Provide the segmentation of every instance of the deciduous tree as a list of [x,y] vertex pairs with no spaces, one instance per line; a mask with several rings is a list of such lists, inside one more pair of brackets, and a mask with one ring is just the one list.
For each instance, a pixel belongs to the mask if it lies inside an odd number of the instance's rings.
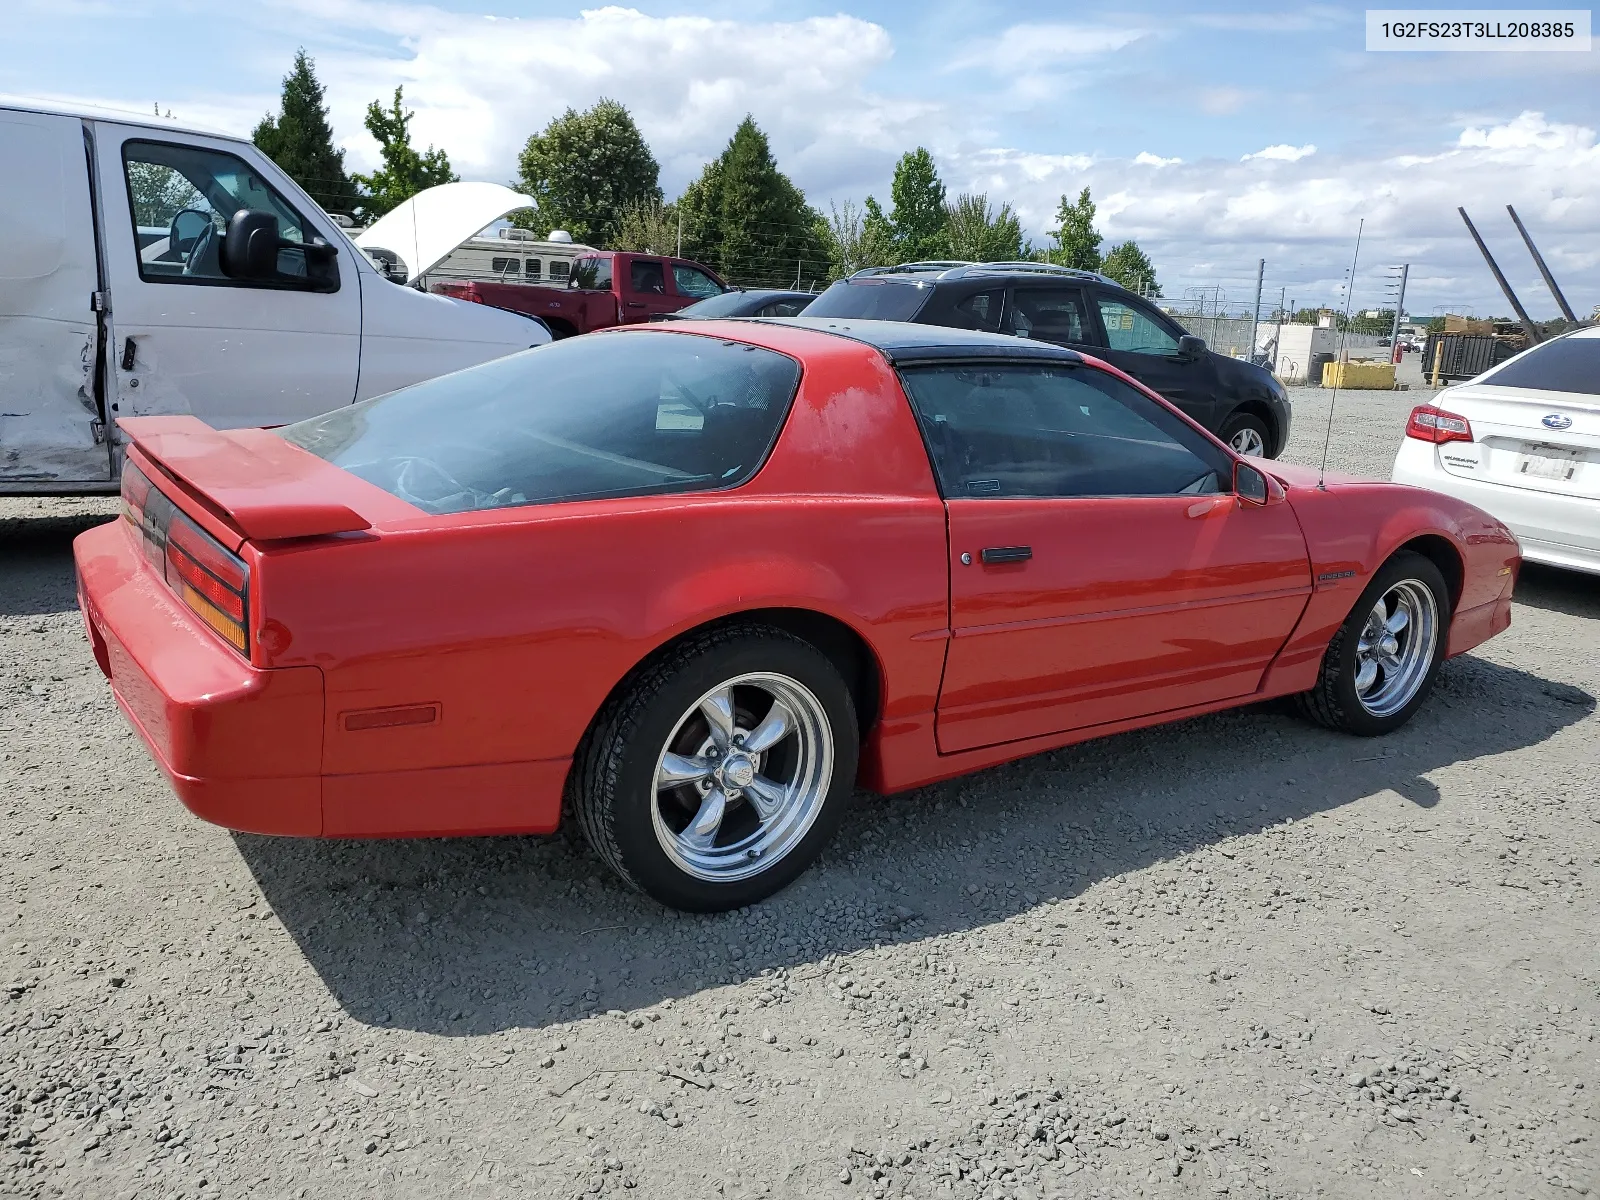
[[432,146],[420,155],[410,143],[409,126],[415,114],[402,108],[403,88],[396,86],[391,107],[386,109],[375,100],[368,105],[365,127],[379,143],[382,166],[370,175],[357,175],[353,178],[367,192],[361,201],[362,215],[369,223],[381,217],[412,196],[428,188],[457,180],[445,152]]
[[519,158],[519,188],[537,201],[536,212],[517,215],[517,223],[546,233],[555,228],[567,229],[577,240],[600,246],[610,245],[620,230],[624,212],[629,206],[661,201],[659,166],[625,105],[604,97],[582,113],[571,107],[528,140]]
[[1023,256],[1022,233],[1019,220],[1008,204],[1003,204],[997,213],[993,210],[986,194],[961,194],[955,202],[946,206],[946,223],[945,242],[948,255],[955,259],[983,262],[1015,261]]
[[1158,298],[1162,294],[1152,262],[1134,240],[1130,239],[1112,248],[1106,256],[1100,268],[1103,274],[1139,294]]
[[938,259],[949,256],[946,241],[946,192],[930,153],[925,148],[919,147],[902,156],[896,165],[891,185],[892,210],[889,217],[897,250],[903,261]]

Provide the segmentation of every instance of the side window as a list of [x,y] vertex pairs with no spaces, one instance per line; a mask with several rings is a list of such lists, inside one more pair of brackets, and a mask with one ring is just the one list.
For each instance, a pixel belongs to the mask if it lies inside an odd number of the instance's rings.
[[[245,161],[232,154],[190,146],[138,141],[124,143],[123,156],[141,278],[151,282],[204,283],[246,287],[310,285],[306,252],[294,246],[279,248],[277,280],[267,283],[234,280],[223,274],[220,265],[221,239],[229,219],[242,208],[264,211],[277,218],[280,240],[292,243],[306,241],[307,227],[302,216]],[[318,268],[323,272],[336,269],[330,264]],[[328,280],[314,281],[325,287]]]
[[722,288],[706,273],[689,265],[674,263],[673,268],[673,276],[676,289],[679,294],[701,299],[722,294]]
[[[549,277],[553,280],[560,280],[568,278],[570,271],[570,263],[566,260],[551,260],[549,267]],[[607,284],[609,288],[609,273]]]
[[529,279],[540,279],[542,274],[541,259],[530,258],[525,261],[525,277]]
[[665,294],[665,277],[662,263],[656,260],[636,259],[630,263],[630,284],[632,292],[648,294]]
[[1096,300],[1110,349],[1137,353],[1170,354],[1177,350],[1177,337],[1160,324],[1150,315],[1109,295],[1097,294]]
[[949,324],[955,327],[995,333],[1001,332],[1004,294],[1003,289],[973,294],[956,304]]
[[1015,362],[979,365],[945,365],[907,368],[902,375],[926,438],[945,497],[1070,497],[1197,494],[1223,491],[1228,463],[1219,450],[1181,418],[1104,371],[1066,364]]
[[[613,282],[612,261],[609,257],[589,256],[574,260],[571,267],[570,286],[582,289],[610,290]],[[559,274],[552,263],[552,278]]]
[[1059,344],[1086,344],[1090,340],[1085,330],[1089,329],[1082,291],[1076,288],[1039,287],[1017,289],[1013,292],[1011,309],[1007,319],[1007,331],[1017,336]]
[[765,317],[791,317],[799,314],[805,308],[807,301],[795,299],[788,299],[773,302],[762,308],[758,315]]
[[520,260],[516,258],[504,257],[493,257],[491,261],[491,270],[498,275],[514,274],[520,272]]

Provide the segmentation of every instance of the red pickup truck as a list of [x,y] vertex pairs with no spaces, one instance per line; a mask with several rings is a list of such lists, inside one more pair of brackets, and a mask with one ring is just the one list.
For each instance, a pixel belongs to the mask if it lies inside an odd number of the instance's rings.
[[646,322],[661,314],[675,312],[699,300],[730,290],[708,267],[680,258],[639,253],[602,251],[577,257],[565,290],[533,284],[468,281],[435,283],[431,290],[442,295],[496,307],[542,319],[557,339],[622,324]]

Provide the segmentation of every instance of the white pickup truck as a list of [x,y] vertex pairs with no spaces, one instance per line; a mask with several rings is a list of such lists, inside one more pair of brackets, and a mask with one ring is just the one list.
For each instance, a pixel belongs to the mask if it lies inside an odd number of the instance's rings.
[[[0,98],[0,434],[0,494],[76,494],[115,490],[121,458],[117,418],[158,414],[192,414],[219,428],[279,425],[549,341],[549,330],[532,318],[401,287],[384,277],[329,216],[250,142],[232,136],[126,114]],[[491,196],[461,232],[463,239],[503,214]]]

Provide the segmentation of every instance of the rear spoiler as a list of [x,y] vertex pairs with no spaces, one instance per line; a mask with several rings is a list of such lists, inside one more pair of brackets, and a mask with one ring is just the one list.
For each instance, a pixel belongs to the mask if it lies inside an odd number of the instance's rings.
[[345,505],[318,499],[317,476],[336,469],[265,429],[215,430],[194,416],[152,416],[118,420],[118,426],[139,452],[180,484],[200,502],[248,540],[268,541],[321,536],[369,529],[371,523]]

